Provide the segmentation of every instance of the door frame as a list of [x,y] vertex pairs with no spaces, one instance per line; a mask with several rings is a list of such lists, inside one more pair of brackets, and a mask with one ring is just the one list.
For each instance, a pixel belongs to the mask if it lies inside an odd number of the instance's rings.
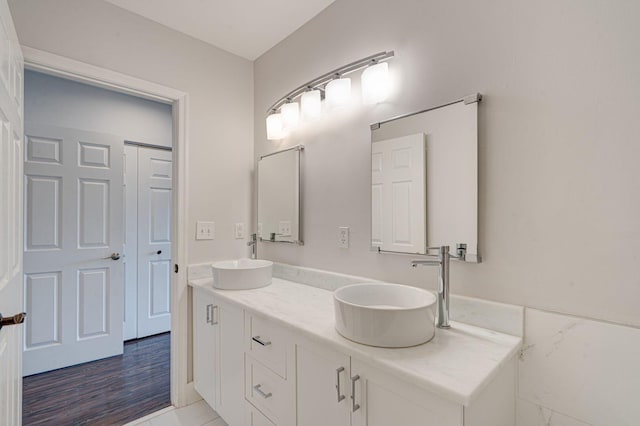
[[121,73],[26,46],[21,46],[24,58],[24,68],[106,89],[172,105],[173,129],[173,176],[172,234],[173,244],[172,263],[180,266],[178,272],[171,275],[171,343],[170,355],[171,381],[171,403],[177,408],[201,399],[193,387],[193,383],[188,381],[188,303],[187,270],[188,248],[187,242],[188,210],[188,177],[187,173],[188,149],[188,93]]

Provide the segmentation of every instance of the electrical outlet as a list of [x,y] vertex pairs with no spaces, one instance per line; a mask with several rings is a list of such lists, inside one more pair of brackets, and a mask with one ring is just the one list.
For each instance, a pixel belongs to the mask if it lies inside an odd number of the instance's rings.
[[341,248],[349,248],[349,227],[339,227],[339,236],[338,247]]
[[280,236],[291,236],[291,222],[289,221],[280,221],[279,224],[279,232]]
[[211,240],[215,239],[215,222],[197,221],[196,226],[196,240]]
[[245,223],[236,223],[235,226],[235,238],[238,239],[242,239],[245,237],[244,224]]

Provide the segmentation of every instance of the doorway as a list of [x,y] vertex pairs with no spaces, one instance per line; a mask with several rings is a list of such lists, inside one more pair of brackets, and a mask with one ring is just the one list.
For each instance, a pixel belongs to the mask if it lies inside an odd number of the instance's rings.
[[[189,369],[189,301],[187,284],[186,263],[188,257],[187,248],[188,186],[187,182],[188,136],[188,93],[160,84],[151,82],[117,72],[22,45],[25,69],[36,71],[136,96],[172,105],[173,121],[173,199],[172,232],[173,249],[172,260],[174,268],[171,280],[171,340],[170,344],[171,401],[174,406],[181,407],[199,398],[191,383]],[[16,400],[21,400],[17,395]]]
[[[173,177],[172,153],[173,121],[171,106],[27,70],[25,74],[25,308],[31,315],[25,329],[24,374],[31,375],[122,354],[123,341],[165,332],[171,328],[172,223]],[[169,395],[169,359],[161,369],[165,377]],[[125,315],[127,305],[134,306],[133,315]],[[25,386],[25,399],[29,395]]]

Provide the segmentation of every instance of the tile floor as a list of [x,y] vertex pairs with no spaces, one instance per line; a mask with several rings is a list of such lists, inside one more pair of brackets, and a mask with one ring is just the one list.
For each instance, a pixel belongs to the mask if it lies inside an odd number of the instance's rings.
[[223,419],[202,400],[188,406],[177,409],[174,407],[169,407],[129,423],[123,426],[227,426]]

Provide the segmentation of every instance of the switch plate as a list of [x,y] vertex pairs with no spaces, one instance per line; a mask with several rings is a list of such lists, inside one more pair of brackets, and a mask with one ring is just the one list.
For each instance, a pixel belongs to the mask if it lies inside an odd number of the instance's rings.
[[280,221],[279,224],[279,232],[280,236],[291,236],[291,222],[289,221]]
[[234,234],[236,239],[242,239],[245,237],[244,224],[245,223],[236,223],[235,226],[235,234]]
[[349,227],[339,227],[339,236],[338,247],[341,248],[349,248]]
[[215,222],[197,221],[196,226],[196,240],[211,240],[215,239]]

